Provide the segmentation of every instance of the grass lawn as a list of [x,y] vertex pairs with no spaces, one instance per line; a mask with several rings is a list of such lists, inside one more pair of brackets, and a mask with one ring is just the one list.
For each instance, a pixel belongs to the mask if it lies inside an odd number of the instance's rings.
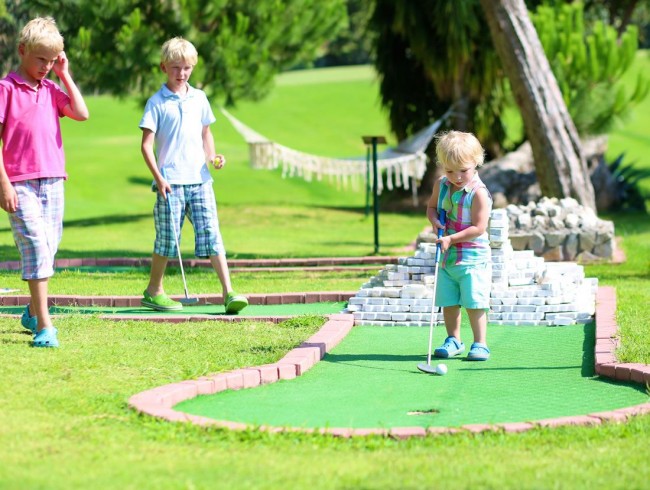
[[[95,317],[71,315],[60,321],[62,348],[45,352],[28,347],[30,339],[12,319],[0,318],[0,489],[143,488],[403,488],[593,488],[645,488],[650,478],[647,454],[650,430],[650,416],[636,418],[627,424],[535,430],[526,433],[447,436],[406,441],[372,438],[348,441],[309,435],[238,433],[165,423],[136,415],[125,407],[129,395],[154,386],[238,367],[273,362],[317,329],[322,320],[311,316],[279,325],[258,323],[157,325],[153,323],[105,322]],[[218,149],[228,157],[227,168],[214,174],[222,231],[231,258],[270,257],[361,256],[373,251],[373,218],[364,215],[364,190],[349,191],[324,183],[281,178],[280,172],[249,169],[246,144],[221,116],[214,129]],[[69,177],[66,189],[66,222],[59,257],[150,256],[153,238],[151,179],[140,155],[138,124],[142,109],[130,100],[119,101],[105,97],[87,97],[92,119],[85,123],[63,122]],[[242,104],[231,112],[268,138],[297,149],[330,156],[364,155],[361,134],[388,134],[386,119],[378,107],[376,82],[370,68],[357,67],[284,74],[270,98],[257,104]],[[625,264],[588,266],[586,274],[618,289],[617,318],[622,330],[621,360],[650,363],[650,222],[647,215],[626,213],[605,217],[614,220],[628,260]],[[357,289],[371,274],[301,274],[283,275],[233,274],[234,285],[244,292]],[[51,293],[92,294],[140,294],[148,275],[145,269],[96,276],[72,271],[59,273],[51,282]],[[426,224],[423,209],[409,214],[380,214],[380,254],[400,255]],[[624,148],[639,166],[650,167],[647,117],[650,112],[648,99],[627,124],[611,135],[612,153]],[[190,270],[187,277],[191,292],[214,292],[217,282],[207,271]],[[0,256],[4,261],[18,258],[5,217],[0,219]],[[0,272],[3,287],[24,287],[13,272]],[[182,292],[178,271],[171,270],[166,285],[170,291]],[[188,227],[183,236],[183,256],[192,257],[192,236]]]
[[0,355],[3,360],[0,409],[0,488],[46,488],[51,489],[92,488],[301,488],[427,488],[445,482],[446,488],[549,488],[571,483],[571,488],[585,488],[596,482],[608,488],[643,488],[650,476],[646,452],[650,430],[650,417],[637,418],[627,424],[531,431],[526,433],[444,436],[420,440],[398,441],[376,438],[347,441],[308,435],[237,433],[160,422],[131,413],[124,404],[131,394],[161,384],[248,365],[272,362],[311,333],[321,322],[316,316],[282,324],[185,324],[160,326],[153,323],[107,323],[88,316],[68,316],[60,325],[63,348],[47,352],[28,348],[29,336],[18,331],[14,320],[0,319]]

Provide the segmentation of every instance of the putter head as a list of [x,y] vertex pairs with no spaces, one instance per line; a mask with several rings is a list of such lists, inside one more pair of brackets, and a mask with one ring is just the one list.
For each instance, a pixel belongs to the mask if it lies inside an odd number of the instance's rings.
[[187,306],[197,305],[199,303],[199,299],[197,298],[182,298],[178,300],[182,305]]
[[436,374],[436,367],[426,363],[421,363],[417,365],[417,368],[421,371],[428,374]]

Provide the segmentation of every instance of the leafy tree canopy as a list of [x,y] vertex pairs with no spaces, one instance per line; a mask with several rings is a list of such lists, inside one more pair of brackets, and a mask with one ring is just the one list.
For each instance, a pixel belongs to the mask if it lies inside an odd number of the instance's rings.
[[650,88],[650,78],[639,73],[633,88],[628,90],[620,79],[631,67],[638,49],[638,27],[630,23],[619,36],[615,28],[598,19],[586,28],[584,20],[583,6],[580,2],[552,6],[541,5],[532,17],[541,42],[572,118],[581,135],[600,134],[608,132],[619,118],[624,117],[632,107],[645,98]]
[[313,60],[325,40],[333,37],[344,27],[347,20],[345,0],[172,0],[113,0],[109,2],[90,0],[9,0],[0,0],[0,34],[14,41],[3,44],[2,60],[15,55],[15,35],[26,21],[35,16],[50,15],[56,19],[66,42],[66,50],[78,83],[86,91],[97,91],[121,96],[135,93],[146,97],[160,86],[159,57],[161,43],[172,37],[181,36],[193,42],[199,53],[199,61],[192,79],[211,95],[218,97],[230,105],[241,99],[257,99],[268,93],[275,73],[302,62]]

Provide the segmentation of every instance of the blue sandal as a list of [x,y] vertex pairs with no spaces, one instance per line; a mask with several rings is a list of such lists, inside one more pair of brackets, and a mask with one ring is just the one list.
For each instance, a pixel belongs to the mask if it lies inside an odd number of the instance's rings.
[[46,327],[41,330],[35,334],[33,341],[33,347],[59,347],[59,343],[57,337],[58,330],[54,327]]
[[449,358],[460,354],[464,352],[465,348],[464,343],[461,342],[453,336],[448,336],[442,346],[434,350],[434,356],[440,358]]
[[490,351],[486,344],[476,342],[471,345],[470,351],[467,356],[467,361],[485,361],[489,359],[490,355]]
[[26,306],[21,318],[21,325],[28,330],[35,334],[37,330],[37,316],[31,316],[29,310],[29,304]]

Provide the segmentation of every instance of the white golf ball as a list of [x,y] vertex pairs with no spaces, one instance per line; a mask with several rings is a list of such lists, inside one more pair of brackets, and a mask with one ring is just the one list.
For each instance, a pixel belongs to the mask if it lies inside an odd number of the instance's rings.
[[442,363],[436,365],[436,369],[435,370],[436,374],[441,375],[441,376],[446,374],[448,370],[446,364]]

